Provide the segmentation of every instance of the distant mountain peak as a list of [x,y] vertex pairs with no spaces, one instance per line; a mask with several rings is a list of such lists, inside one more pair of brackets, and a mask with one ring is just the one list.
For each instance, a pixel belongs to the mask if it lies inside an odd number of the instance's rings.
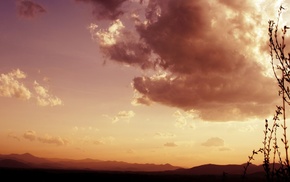
[[35,157],[35,156],[29,153],[24,153],[20,155],[23,155],[21,156],[31,157]]
[[14,160],[19,162],[24,163],[37,168],[51,168],[74,169],[85,169],[96,170],[119,171],[167,171],[179,169],[180,167],[169,165],[171,164],[159,164],[149,163],[145,164],[135,163],[130,163],[122,161],[104,161],[88,158],[78,160],[68,159],[55,159],[43,158],[37,157],[29,153],[24,153],[20,154],[0,155],[0,160],[7,159]]

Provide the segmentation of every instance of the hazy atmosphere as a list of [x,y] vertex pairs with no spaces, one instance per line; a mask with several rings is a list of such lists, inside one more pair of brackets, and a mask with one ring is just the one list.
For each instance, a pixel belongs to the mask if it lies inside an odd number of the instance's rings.
[[[280,22],[289,24],[283,17],[289,17],[287,1],[266,0],[100,0],[0,0],[0,147],[0,154],[19,153],[30,153],[37,156],[52,158],[115,160],[136,163],[170,164],[182,167],[190,167],[208,163],[219,164],[241,164],[246,162],[253,149],[262,147],[264,123],[265,119],[272,119],[276,105],[279,101],[276,81],[272,75],[268,43],[268,19],[276,19],[278,7],[283,3],[286,10]],[[256,163],[263,162],[257,158]]]

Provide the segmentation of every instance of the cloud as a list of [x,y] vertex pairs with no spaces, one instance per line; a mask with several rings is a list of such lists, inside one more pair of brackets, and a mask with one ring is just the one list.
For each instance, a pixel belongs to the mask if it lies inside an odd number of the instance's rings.
[[173,142],[168,142],[163,145],[166,147],[176,147],[178,145]]
[[201,144],[202,146],[211,147],[215,147],[224,146],[224,140],[220,138],[216,137],[211,137],[213,138],[209,138],[208,140]]
[[91,131],[93,132],[97,132],[100,130],[98,128],[94,128],[90,126],[88,127],[81,127],[75,126],[71,129],[75,132],[87,132]]
[[39,142],[45,143],[48,144],[54,144],[60,146],[61,146],[69,144],[69,141],[66,139],[64,139],[58,136],[57,137],[53,136],[46,135],[42,137],[39,137],[37,138]]
[[135,112],[131,110],[127,111],[121,111],[117,113],[119,114],[115,115],[117,116],[111,117],[107,115],[102,115],[105,117],[106,117],[112,121],[112,123],[115,123],[121,120],[125,120],[125,121],[129,122],[131,118],[133,118],[135,116]]
[[100,140],[95,140],[93,143],[93,144],[98,145],[104,144],[104,141]]
[[[144,21],[136,17],[135,21],[136,32],[132,33],[124,28],[120,29],[112,44],[104,46],[100,43],[100,48],[106,57],[118,63],[122,62],[142,69],[155,72],[155,74],[135,77],[132,83],[133,88],[139,95],[132,103],[149,105],[153,103],[159,103],[167,106],[179,108],[186,111],[193,110],[198,111],[200,119],[211,121],[240,121],[255,117],[264,118],[272,114],[273,107],[277,101],[277,87],[274,79],[266,75],[266,67],[262,61],[268,53],[267,47],[267,21],[261,15],[261,9],[252,1],[235,2],[224,0],[205,1],[201,0],[184,0],[180,1],[172,0],[159,1],[155,0],[150,0],[146,9]],[[160,76],[160,70],[166,73]],[[98,39],[102,44],[102,39]]]
[[12,133],[9,133],[8,136],[8,138],[14,139],[15,140],[20,141],[20,138]]
[[60,146],[69,144],[69,141],[66,139],[62,138],[58,136],[57,137],[53,136],[46,135],[42,137],[37,136],[36,132],[32,130],[27,130],[29,131],[26,131],[23,135],[24,138],[31,141],[35,141],[36,140],[42,143],[50,144],[54,144]]
[[23,135],[24,138],[28,140],[33,141],[37,138],[36,136],[36,132],[32,130],[27,130],[29,131],[26,131]]
[[167,139],[170,138],[174,138],[177,136],[173,133],[167,133],[161,132],[157,132],[157,134],[156,132],[154,136],[157,138]]
[[28,18],[33,18],[37,15],[43,13],[47,12],[46,11],[42,6],[32,1],[28,0],[19,0],[17,4],[18,12],[18,13],[21,17]]
[[21,79],[26,78],[26,74],[18,69],[17,69],[5,74],[1,74],[0,77],[0,96],[5,97],[14,97],[26,100],[30,99],[31,95],[31,93],[28,88],[27,88],[23,85],[24,84],[18,81]]
[[137,90],[134,90],[134,94],[133,99],[131,103],[131,104],[136,106],[140,105],[144,105],[149,106],[152,104],[152,101],[147,98],[139,93]]
[[113,143],[116,139],[114,137],[110,136],[108,137],[103,137],[97,140],[94,140],[93,143],[94,144],[96,145],[109,144]]
[[185,128],[187,126],[190,128],[195,129],[196,125],[195,127],[194,123],[188,123],[188,119],[192,119],[191,120],[195,119],[199,117],[197,112],[193,110],[190,110],[186,112],[181,112],[180,110],[176,110],[173,115],[175,118],[175,126],[179,128]]
[[35,80],[34,85],[34,89],[37,95],[36,97],[37,101],[37,104],[41,106],[52,106],[63,105],[62,100],[55,96],[49,94],[47,89],[40,85]]
[[175,126],[180,128],[184,128],[187,124],[187,120],[186,117],[183,116],[180,111],[176,111],[173,115],[176,119],[176,121]]
[[120,8],[123,3],[127,1],[128,0],[75,0],[78,2],[83,2],[91,4],[93,7],[93,14],[96,18],[97,20],[106,19],[114,20],[124,13]]
[[94,33],[94,29],[95,30],[99,27],[95,24],[91,24],[89,28],[92,32],[92,36],[96,36],[100,41],[100,45],[104,46],[110,46],[116,44],[117,38],[119,37],[120,33],[120,32],[124,27],[123,23],[118,19],[107,29],[109,30],[100,30]]
[[113,60],[121,64],[134,66],[140,67],[143,69],[153,68],[154,64],[154,60],[155,59],[151,58],[152,52],[145,42],[139,39],[139,35],[128,30],[125,26],[121,21],[122,20],[116,19],[118,20],[113,21],[109,28],[106,30],[98,28],[98,25],[92,23],[89,27],[89,29],[93,39],[99,42],[101,52],[103,53],[106,59]]
[[6,74],[2,73],[0,76],[0,97],[13,97],[18,98],[24,100],[30,100],[31,98],[35,98],[39,106],[53,106],[62,105],[63,103],[61,99],[55,96],[51,95],[47,89],[40,85],[38,82],[34,81],[33,88],[35,92],[35,93],[30,92],[31,88],[26,87],[22,82],[20,82],[21,79],[25,79],[27,77],[25,73],[19,69],[16,69]]
[[117,115],[118,118],[125,119],[129,119],[135,116],[135,113],[131,110],[129,111],[120,111]]
[[135,150],[131,149],[127,149],[126,152],[128,154],[135,154],[137,152]]

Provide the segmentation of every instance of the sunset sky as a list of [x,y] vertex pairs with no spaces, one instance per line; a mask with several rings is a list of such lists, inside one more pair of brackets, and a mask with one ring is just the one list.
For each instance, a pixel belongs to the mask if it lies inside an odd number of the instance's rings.
[[[219,164],[241,164],[246,162],[253,149],[262,147],[264,123],[265,119],[272,119],[276,106],[279,102],[278,89],[271,70],[268,42],[268,19],[276,19],[278,7],[283,3],[286,9],[284,17],[288,14],[286,1],[258,0],[105,0],[0,0],[0,153],[4,154],[28,152],[39,157],[79,159],[89,158],[103,160],[113,160],[134,163],[151,163],[162,164],[169,163],[176,166],[187,167],[210,163]],[[287,24],[285,17],[281,22]]]

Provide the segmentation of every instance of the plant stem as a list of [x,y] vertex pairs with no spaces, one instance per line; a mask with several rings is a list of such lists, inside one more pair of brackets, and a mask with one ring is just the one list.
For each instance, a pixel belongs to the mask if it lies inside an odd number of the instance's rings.
[[[285,159],[287,167],[289,167],[288,149],[287,131],[286,120],[286,111],[285,106],[286,108],[285,101],[285,90],[283,90],[282,93],[283,105],[282,110],[283,108],[283,123],[284,137],[285,153]],[[285,89],[285,80],[283,72],[282,74],[282,80],[283,86]]]

